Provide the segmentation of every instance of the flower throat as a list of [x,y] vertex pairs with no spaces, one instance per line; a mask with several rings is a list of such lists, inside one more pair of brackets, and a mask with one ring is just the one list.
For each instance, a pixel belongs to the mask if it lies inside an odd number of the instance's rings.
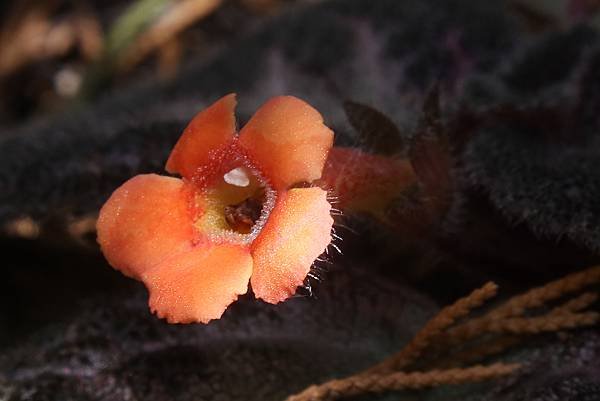
[[214,239],[233,240],[244,244],[252,241],[258,234],[264,225],[275,203],[275,192],[269,186],[267,182],[257,170],[251,167],[242,165],[234,168],[219,177],[209,185],[205,186],[198,194],[198,204],[203,205],[204,214],[196,222],[196,227]]

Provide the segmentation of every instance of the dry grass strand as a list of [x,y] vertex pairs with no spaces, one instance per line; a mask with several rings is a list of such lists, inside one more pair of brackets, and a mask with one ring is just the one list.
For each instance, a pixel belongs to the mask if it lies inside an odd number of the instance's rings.
[[502,320],[495,320],[486,328],[488,332],[493,333],[533,334],[545,332],[553,332],[565,329],[571,329],[577,327],[590,326],[600,322],[600,314],[596,312],[585,312],[576,314],[570,313],[549,314],[545,316],[525,318],[510,318]]
[[[442,310],[427,323],[401,351],[380,363],[356,375],[309,387],[301,393],[288,397],[286,401],[324,401],[370,393],[407,389],[412,389],[485,380],[513,373],[521,365],[497,363],[487,366],[457,367],[439,371],[440,367],[461,365],[499,353],[521,342],[523,334],[536,334],[546,332],[553,332],[598,324],[600,320],[600,313],[584,310],[598,300],[598,293],[586,292],[563,303],[542,316],[522,317],[528,309],[541,307],[552,301],[590,285],[600,282],[600,265],[565,277],[512,298],[483,316],[451,328],[458,320],[468,315],[470,311],[497,294],[497,286],[490,282]],[[415,362],[425,350],[434,346],[440,352],[446,351],[447,355],[441,359],[437,354],[421,362],[421,366],[433,365],[439,369],[422,372],[400,372]],[[477,336],[483,337],[473,345],[467,342]],[[451,345],[463,345],[456,353]]]
[[505,376],[515,372],[521,366],[517,364],[511,364],[498,363],[487,366],[479,365],[467,368],[459,368],[443,370],[434,370],[426,372],[399,372],[383,375],[359,375],[344,379],[331,381],[320,385],[311,386],[301,393],[288,397],[285,401],[330,401],[342,398],[355,396],[368,393],[378,393],[408,389],[418,389],[449,384],[456,384],[477,382]]
[[[489,326],[497,324],[494,322],[511,317],[520,317],[528,309],[540,307],[569,293],[575,292],[583,288],[600,282],[600,266],[596,266],[580,272],[574,273],[562,278],[549,283],[541,287],[535,288],[521,295],[515,296],[502,305],[481,317],[472,319],[447,331],[447,342],[453,344],[460,343],[481,334],[489,331]],[[586,295],[583,299],[573,300],[564,305],[567,309],[577,307],[583,309],[595,301],[594,296]]]
[[385,373],[397,369],[402,369],[412,363],[430,344],[432,339],[439,336],[444,330],[453,324],[459,319],[465,316],[473,309],[480,306],[487,300],[495,296],[498,288],[496,284],[489,282],[482,287],[477,289],[467,296],[458,300],[453,304],[444,308],[425,325],[415,336],[401,351],[382,362],[365,371],[364,374]]

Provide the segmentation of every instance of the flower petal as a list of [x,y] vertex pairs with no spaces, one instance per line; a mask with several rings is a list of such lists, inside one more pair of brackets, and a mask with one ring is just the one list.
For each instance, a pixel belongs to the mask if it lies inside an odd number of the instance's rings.
[[282,96],[271,99],[258,110],[242,130],[239,137],[242,145],[248,152],[256,164],[260,167],[270,180],[275,189],[284,189],[298,182],[310,182],[321,177],[322,170],[329,150],[333,143],[333,132],[323,124],[323,119],[319,112],[300,99],[290,96]]
[[326,198],[326,192],[319,188],[296,188],[279,194],[276,205],[260,234],[252,245],[252,254],[254,262],[253,273],[251,279],[252,288],[256,296],[270,303],[278,303],[293,295],[308,273],[313,262],[326,248],[331,240],[331,229],[334,221],[330,215],[331,207]]
[[141,273],[167,257],[190,248],[195,234],[189,209],[190,189],[182,180],[153,174],[135,176],[116,190],[101,209],[97,225],[98,241],[107,260],[114,267],[130,277],[139,278]]
[[230,94],[222,98],[206,109],[197,114],[188,125],[173,149],[166,164],[166,170],[170,173],[178,173],[187,178],[191,178],[198,168],[208,162],[211,154],[222,148],[234,138],[236,132],[235,107],[237,103],[235,94]]
[[248,283],[252,270],[252,259],[248,250],[240,245],[216,245],[198,246],[190,251],[175,256],[161,263],[154,268],[144,273],[143,280],[150,293],[149,305],[151,310],[161,318],[166,318],[169,323],[180,323],[201,322],[206,323],[211,320],[220,318],[227,307],[236,300],[239,295],[247,292]]

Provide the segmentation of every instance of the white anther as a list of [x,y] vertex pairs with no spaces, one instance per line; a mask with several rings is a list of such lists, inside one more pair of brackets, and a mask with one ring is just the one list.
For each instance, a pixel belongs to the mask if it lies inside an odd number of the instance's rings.
[[226,183],[239,187],[246,187],[250,184],[250,180],[247,174],[243,168],[239,167],[233,169],[224,175],[224,179]]

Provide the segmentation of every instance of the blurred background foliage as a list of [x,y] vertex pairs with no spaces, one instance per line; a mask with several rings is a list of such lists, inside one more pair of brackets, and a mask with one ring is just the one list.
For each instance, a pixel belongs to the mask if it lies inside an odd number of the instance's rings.
[[[87,102],[134,79],[143,78],[167,81],[175,76],[183,61],[191,57],[207,57],[255,29],[264,21],[302,3],[315,3],[323,0],[63,0],[21,0],[4,2],[0,6],[0,129],[8,128],[33,117],[63,110],[73,105]],[[561,24],[571,19],[597,12],[600,7],[600,0],[505,0],[508,5],[528,19],[533,29],[551,22]]]
[[209,56],[257,27],[262,21],[280,13],[293,4],[315,2],[308,0],[89,0],[80,1],[59,0],[19,0],[0,4],[0,128],[7,128],[35,116],[56,112],[82,102],[88,102],[109,90],[141,77],[167,81],[175,76],[183,60],[193,55]]

